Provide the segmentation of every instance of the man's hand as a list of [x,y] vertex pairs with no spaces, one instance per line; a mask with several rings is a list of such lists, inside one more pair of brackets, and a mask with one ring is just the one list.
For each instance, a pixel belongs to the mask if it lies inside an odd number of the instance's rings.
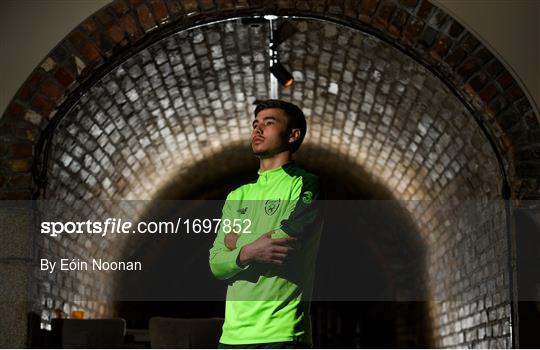
[[236,249],[236,243],[238,239],[238,234],[232,232],[225,235],[224,242],[225,246],[230,250],[232,250]]
[[238,260],[241,265],[246,265],[252,261],[265,263],[269,263],[278,265],[282,265],[294,250],[292,245],[297,239],[293,237],[279,238],[276,239],[270,238],[274,231],[272,230],[264,234],[256,240],[251,243],[246,245],[241,249]]

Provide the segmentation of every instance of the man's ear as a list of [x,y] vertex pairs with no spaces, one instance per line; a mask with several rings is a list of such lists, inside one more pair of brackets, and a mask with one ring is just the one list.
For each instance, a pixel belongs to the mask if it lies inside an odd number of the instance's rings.
[[294,128],[290,131],[290,133],[288,141],[289,143],[293,143],[299,139],[301,135],[301,133],[300,129]]

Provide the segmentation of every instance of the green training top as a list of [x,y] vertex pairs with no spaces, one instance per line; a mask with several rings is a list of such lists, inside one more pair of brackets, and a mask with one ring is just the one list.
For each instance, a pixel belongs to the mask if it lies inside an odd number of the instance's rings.
[[[316,257],[323,225],[319,198],[320,194],[318,177],[302,169],[293,160],[279,167],[265,171],[258,170],[258,180],[241,186],[229,193],[222,211],[222,219],[219,230],[209,255],[209,262],[212,273],[219,279],[227,280],[228,284],[224,323],[220,342],[224,344],[243,344],[277,342],[294,340],[312,344],[311,323],[309,311],[313,285]],[[289,260],[282,265],[255,262],[240,268],[237,259],[241,248],[255,240],[272,229],[276,229],[271,238],[298,237],[298,243]],[[237,229],[239,236],[234,250],[229,250],[224,243],[225,234]]]

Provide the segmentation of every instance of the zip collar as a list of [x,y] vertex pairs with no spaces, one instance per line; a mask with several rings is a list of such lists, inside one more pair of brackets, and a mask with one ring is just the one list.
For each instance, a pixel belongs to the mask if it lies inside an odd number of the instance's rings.
[[292,160],[278,167],[263,171],[260,168],[258,171],[258,182],[267,182],[268,180],[280,175],[281,174],[285,172],[285,170],[290,169],[290,168],[295,166],[295,162],[296,161]]

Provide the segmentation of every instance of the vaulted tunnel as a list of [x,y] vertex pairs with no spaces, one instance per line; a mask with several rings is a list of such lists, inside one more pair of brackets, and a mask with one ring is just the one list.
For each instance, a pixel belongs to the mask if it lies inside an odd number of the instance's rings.
[[[427,69],[388,44],[365,33],[330,22],[312,19],[293,19],[294,34],[280,46],[280,59],[296,76],[294,89],[280,89],[280,97],[298,104],[308,116],[308,134],[296,159],[323,177],[323,183],[329,185],[327,199],[363,199],[392,201],[408,210],[408,217],[400,217],[386,208],[361,207],[357,201],[339,212],[351,211],[347,225],[336,221],[326,230],[321,251],[320,287],[333,286],[323,301],[347,302],[343,293],[358,301],[370,301],[370,315],[381,315],[380,309],[388,309],[377,328],[390,335],[387,346],[430,346],[442,316],[440,308],[427,302],[430,298],[452,304],[455,309],[470,299],[483,302],[487,294],[471,288],[474,280],[465,284],[456,276],[447,275],[447,261],[485,229],[459,208],[482,205],[479,199],[497,199],[502,183],[499,166],[492,148],[474,118],[446,86]],[[231,20],[175,33],[132,55],[90,87],[62,118],[52,139],[45,195],[75,208],[80,201],[94,207],[88,211],[115,217],[119,208],[99,200],[144,200],[140,213],[161,195],[173,199],[208,197],[223,198],[225,193],[241,183],[242,177],[256,172],[256,160],[250,155],[248,144],[253,101],[269,95],[268,63],[265,54],[269,33],[266,25],[245,24],[240,20]],[[137,246],[144,247],[142,257],[162,261],[147,271],[149,289],[175,285],[179,290],[211,280],[206,262],[210,240],[199,238],[189,244],[185,237],[169,240],[117,240],[108,244],[82,237],[77,244],[86,247],[78,254],[114,259],[137,254]],[[87,295],[77,294],[83,306],[89,313],[112,314],[114,310],[97,302],[122,286],[113,276],[97,275],[95,279],[73,280]],[[320,345],[373,346],[382,334],[359,327],[350,333],[358,343],[329,344],[332,332],[343,332],[330,324],[321,326]],[[490,210],[488,239],[505,242],[504,208],[500,205]],[[385,303],[402,294],[407,302],[408,291],[420,312],[413,312],[402,306],[400,315]],[[156,276],[174,276],[177,266],[194,265],[185,279],[155,281]],[[453,269],[466,270],[478,257],[454,263]],[[493,252],[486,260],[503,268],[507,262]],[[167,308],[182,314],[190,302]],[[505,309],[509,295],[502,294],[497,302]],[[131,291],[141,281],[140,276],[126,285]],[[57,241],[51,239],[46,246],[53,251]],[[348,267],[336,274],[335,265]],[[356,316],[366,314],[360,305]],[[425,290],[409,292],[420,285]],[[137,319],[132,311],[127,319]],[[400,320],[402,337],[397,334]]]
[[[500,152],[510,142],[499,122],[481,115],[473,108],[482,102],[476,97],[466,101],[447,75],[445,66],[437,70],[414,54],[414,45],[407,47],[365,28],[315,16],[281,16],[277,22],[290,24],[291,34],[279,47],[280,61],[291,71],[296,81],[292,89],[279,88],[279,97],[299,105],[307,116],[308,134],[295,160],[321,177],[326,198],[331,205],[317,263],[316,295],[319,299],[312,304],[315,347],[426,347],[473,346],[508,347],[513,346],[512,272],[509,262],[509,212],[505,201],[510,175],[513,192],[535,184],[524,171],[514,171],[514,158]],[[66,99],[40,138],[35,171],[39,199],[49,200],[55,214],[66,220],[87,220],[121,216],[144,220],[155,215],[155,207],[170,200],[221,200],[232,189],[257,175],[258,162],[250,153],[248,142],[254,101],[270,96],[267,23],[220,16],[217,21],[154,32],[144,43],[121,53],[114,62],[92,72],[81,88]],[[57,238],[37,236],[37,255],[45,257],[64,256],[82,259],[93,257],[114,260],[134,258],[151,261],[150,269],[139,275],[58,273],[52,277],[36,269],[32,310],[40,314],[42,328],[48,328],[55,311],[84,310],[88,317],[124,316],[131,328],[146,327],[149,317],[158,315],[182,317],[223,316],[223,302],[215,300],[226,286],[212,277],[206,263],[213,236],[173,237],[167,239],[108,237],[99,240],[81,236]],[[113,302],[116,295],[157,285],[181,293],[189,286],[208,286],[208,300],[191,301],[163,300]],[[405,11],[421,17],[423,2]],[[90,74],[84,62],[77,61],[77,72]],[[430,24],[445,20],[435,8]],[[38,115],[25,115],[31,123],[44,124]],[[179,215],[173,210],[158,218],[165,221]],[[181,266],[182,278],[170,278],[177,270],[170,266]],[[446,24],[449,35],[459,28]],[[208,214],[195,206],[191,213]],[[524,114],[529,122],[534,115],[531,111]],[[514,91],[517,101],[524,98]],[[213,215],[219,217],[219,205]]]

